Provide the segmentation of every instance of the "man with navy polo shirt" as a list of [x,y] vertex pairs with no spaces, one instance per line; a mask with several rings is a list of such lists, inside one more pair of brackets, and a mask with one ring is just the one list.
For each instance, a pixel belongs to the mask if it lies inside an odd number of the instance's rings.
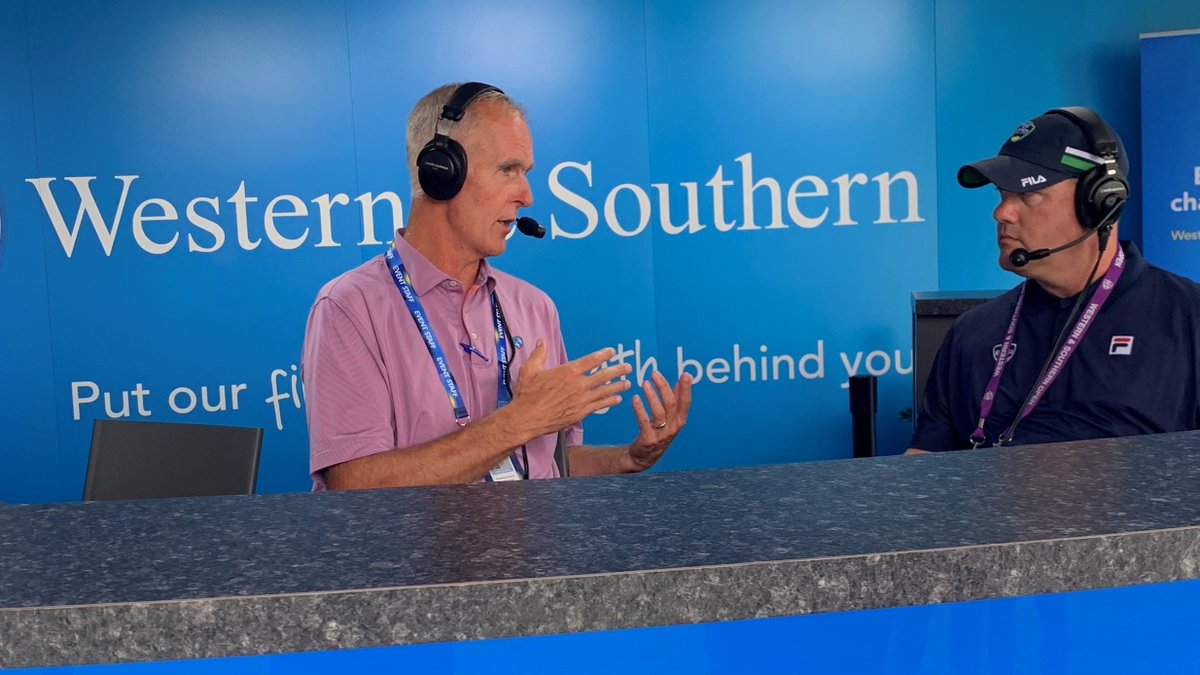
[[568,362],[556,308],[547,295],[530,284],[493,268],[486,259],[502,254],[518,211],[533,202],[528,176],[533,167],[532,141],[523,110],[499,89],[480,83],[441,86],[421,99],[410,114],[406,141],[413,196],[407,224],[385,252],[323,286],[309,314],[302,361],[310,441],[310,473],[316,490],[391,487],[557,477],[556,445],[561,433],[572,475],[630,473],[649,469],[662,455],[685,424],[690,402],[690,379],[685,375],[673,388],[655,371],[632,403],[638,433],[627,446],[583,446],[581,420],[595,411],[618,404],[628,384],[629,365],[606,366],[615,353],[608,348]]
[[1180,431],[1200,428],[1200,285],[1146,263],[1133,242],[1118,242],[1119,216],[1128,196],[1128,160],[1119,137],[1094,112],[1080,107],[1053,110],[1018,127],[994,157],[961,167],[958,182],[969,189],[994,184],[1000,199],[995,211],[1000,266],[1027,279],[1013,290],[960,316],[948,333],[933,364],[909,452],[953,450]]

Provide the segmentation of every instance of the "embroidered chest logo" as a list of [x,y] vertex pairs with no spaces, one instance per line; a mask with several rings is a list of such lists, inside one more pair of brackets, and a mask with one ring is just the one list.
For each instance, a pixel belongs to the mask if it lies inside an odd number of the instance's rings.
[[1109,355],[1122,355],[1127,356],[1132,354],[1134,340],[1134,336],[1122,336],[1118,335],[1111,338]]
[[[1009,349],[1005,355],[1005,361],[1010,362],[1014,356],[1017,349],[1017,343],[1014,342],[1009,345]],[[1000,343],[993,346],[992,351],[993,359],[998,361],[1000,357],[1000,353],[1004,343]]]

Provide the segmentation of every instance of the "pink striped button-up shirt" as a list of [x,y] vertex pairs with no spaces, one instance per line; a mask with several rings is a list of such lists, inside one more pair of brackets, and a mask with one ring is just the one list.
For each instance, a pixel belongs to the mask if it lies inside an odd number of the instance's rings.
[[[315,490],[324,490],[323,470],[333,465],[396,448],[406,448],[439,438],[458,429],[452,406],[426,346],[392,278],[382,254],[332,280],[321,289],[309,315],[302,357],[302,368],[310,444],[310,470]],[[478,420],[496,410],[498,373],[490,293],[495,289],[513,341],[523,346],[510,351],[512,384],[515,392],[519,373],[538,339],[545,340],[548,351],[545,367],[549,370],[567,361],[556,308],[548,296],[530,284],[491,267],[486,261],[481,264],[475,292],[469,293],[398,236],[395,245],[473,419]],[[553,458],[557,438],[552,434],[535,439],[526,445],[531,479],[558,477]],[[567,447],[582,443],[582,427],[578,424],[566,432]],[[486,360],[459,347],[465,343],[482,353]]]

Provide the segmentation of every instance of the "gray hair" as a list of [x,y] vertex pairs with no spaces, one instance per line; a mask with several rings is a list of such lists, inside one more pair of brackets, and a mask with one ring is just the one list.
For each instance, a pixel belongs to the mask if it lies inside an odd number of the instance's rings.
[[[416,163],[417,158],[424,146],[435,137],[437,123],[443,108],[450,100],[454,93],[463,83],[452,83],[437,88],[422,97],[416,104],[408,117],[406,135],[407,164],[410,176],[411,192],[414,199],[423,194],[419,184]],[[481,94],[475,98],[467,108],[462,119],[453,124],[448,134],[450,138],[461,141],[472,128],[475,117],[470,111],[482,100],[497,100],[509,107],[524,119],[525,112],[522,106],[502,92],[494,90]]]

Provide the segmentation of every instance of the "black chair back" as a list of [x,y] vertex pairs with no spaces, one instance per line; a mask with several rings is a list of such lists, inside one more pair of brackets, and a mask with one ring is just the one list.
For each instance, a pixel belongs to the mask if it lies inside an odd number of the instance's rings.
[[84,501],[248,494],[253,494],[256,482],[263,432],[262,428],[250,428],[194,424],[98,419],[94,424],[83,497]]

